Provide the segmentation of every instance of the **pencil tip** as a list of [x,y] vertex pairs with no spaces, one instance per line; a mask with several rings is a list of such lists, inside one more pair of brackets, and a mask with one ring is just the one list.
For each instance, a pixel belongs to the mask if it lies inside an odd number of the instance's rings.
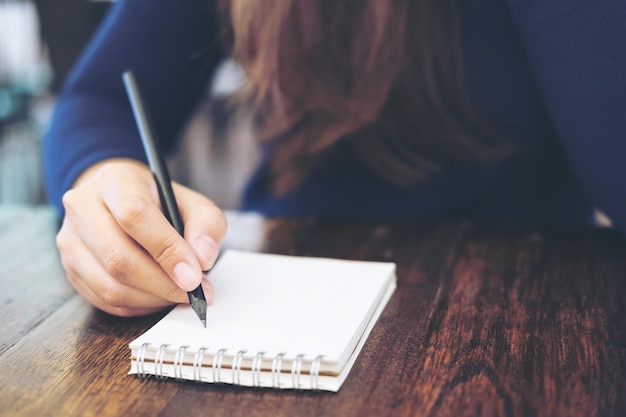
[[190,303],[192,308],[202,323],[206,329],[206,323],[207,303],[203,292],[201,286],[199,286],[193,291],[188,293]]

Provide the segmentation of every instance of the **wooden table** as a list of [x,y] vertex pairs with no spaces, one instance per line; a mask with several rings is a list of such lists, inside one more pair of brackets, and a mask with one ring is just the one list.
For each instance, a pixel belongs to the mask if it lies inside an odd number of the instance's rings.
[[564,232],[490,230],[466,223],[373,225],[314,222],[266,221],[263,238],[266,251],[397,262],[399,286],[339,393],[273,391],[129,377],[129,342],[157,321],[163,314],[134,319],[116,318],[95,310],[75,294],[66,282],[54,245],[56,222],[49,208],[0,208],[0,416],[15,416],[259,416],[625,416],[626,408],[626,243],[618,233],[608,230]]

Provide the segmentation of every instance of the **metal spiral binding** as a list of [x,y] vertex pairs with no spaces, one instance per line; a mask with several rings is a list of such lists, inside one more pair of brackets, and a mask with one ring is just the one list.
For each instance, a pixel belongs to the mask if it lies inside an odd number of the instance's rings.
[[232,366],[231,364],[232,372],[232,380],[233,384],[240,385],[240,374],[242,363],[243,357],[246,352],[245,350],[240,350],[233,359]]
[[165,351],[168,346],[168,344],[162,344],[157,351],[156,355],[155,356],[155,375],[158,379],[162,379],[166,377],[163,373],[163,364],[165,353]]
[[205,351],[209,348],[201,347],[196,353],[194,357],[193,366],[193,380],[197,382],[202,382],[201,376],[202,366]]
[[252,385],[255,387],[261,387],[261,367],[263,359],[265,352],[262,351],[257,353],[252,363],[251,371],[252,375]]
[[321,366],[321,363],[323,355],[318,355],[315,359],[311,365],[310,373],[311,389],[316,390],[320,389],[319,388],[319,374]]
[[138,375],[141,379],[145,379],[149,376],[145,373],[144,362],[145,364],[145,356],[146,350],[150,343],[143,343],[138,353],[136,361],[137,361],[137,369]]
[[272,378],[272,386],[275,388],[280,388],[280,377],[284,353],[278,353],[272,362],[271,374]]
[[300,379],[301,372],[302,368],[303,354],[298,354],[292,364],[291,372],[292,378],[292,382],[293,388],[301,388]]
[[181,346],[177,351],[174,360],[174,375],[175,379],[180,380],[182,379],[183,369],[183,363],[186,349],[190,346]]
[[[262,365],[266,351],[260,351],[253,358],[251,367],[252,387],[262,387]],[[272,359],[271,372],[271,386],[275,388],[281,388],[280,380],[285,353],[279,353]],[[302,388],[301,374],[304,355],[299,353],[292,362],[291,369],[292,387],[297,390]],[[192,366],[193,374],[193,381],[202,382],[202,372],[204,357],[209,348],[201,347],[195,353]],[[174,359],[174,377],[178,380],[183,379],[183,373],[184,359],[190,346],[184,345],[177,349]],[[157,350],[154,360],[154,375],[159,379],[167,378],[163,371],[165,354],[169,344],[162,344]],[[241,385],[241,370],[246,350],[241,350],[233,357],[232,366],[232,384]],[[319,379],[323,355],[319,355],[312,361],[310,369],[310,389],[319,390]],[[138,376],[142,379],[147,379],[150,375],[146,373],[145,364],[146,352],[151,343],[143,343],[138,351],[136,362]],[[221,383],[221,373],[226,349],[219,349],[213,357],[213,383]]]
[[213,359],[213,382],[216,383],[222,382],[221,381],[220,375],[224,354],[226,351],[226,349],[219,349],[215,355]]

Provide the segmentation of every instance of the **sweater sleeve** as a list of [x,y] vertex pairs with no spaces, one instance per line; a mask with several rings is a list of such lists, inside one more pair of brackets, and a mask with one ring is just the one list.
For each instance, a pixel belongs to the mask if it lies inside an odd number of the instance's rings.
[[573,169],[595,204],[609,215],[621,230],[626,233],[626,24],[626,3],[620,0],[508,0],[509,6],[527,53],[552,120]]
[[63,214],[61,197],[82,171],[97,162],[111,157],[127,157],[141,160],[145,158],[121,77],[123,71],[132,69],[135,73],[162,148],[172,149],[178,132],[199,98],[204,92],[208,80],[221,58],[216,6],[210,0],[120,0],[114,5],[74,68],[59,96],[51,122],[42,147],[46,190],[51,203]]

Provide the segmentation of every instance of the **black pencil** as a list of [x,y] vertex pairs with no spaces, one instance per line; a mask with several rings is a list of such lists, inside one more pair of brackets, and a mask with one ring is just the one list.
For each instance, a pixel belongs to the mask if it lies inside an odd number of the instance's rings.
[[[158,148],[154,139],[154,134],[147,114],[142,101],[134,74],[130,71],[125,71],[122,76],[123,80],[130,102],[150,168],[154,176],[165,216],[178,233],[183,237],[184,227],[171,185],[171,180],[163,157]],[[206,319],[207,303],[201,284],[195,289],[188,293],[189,300],[193,309],[200,319],[205,328],[206,326]]]

